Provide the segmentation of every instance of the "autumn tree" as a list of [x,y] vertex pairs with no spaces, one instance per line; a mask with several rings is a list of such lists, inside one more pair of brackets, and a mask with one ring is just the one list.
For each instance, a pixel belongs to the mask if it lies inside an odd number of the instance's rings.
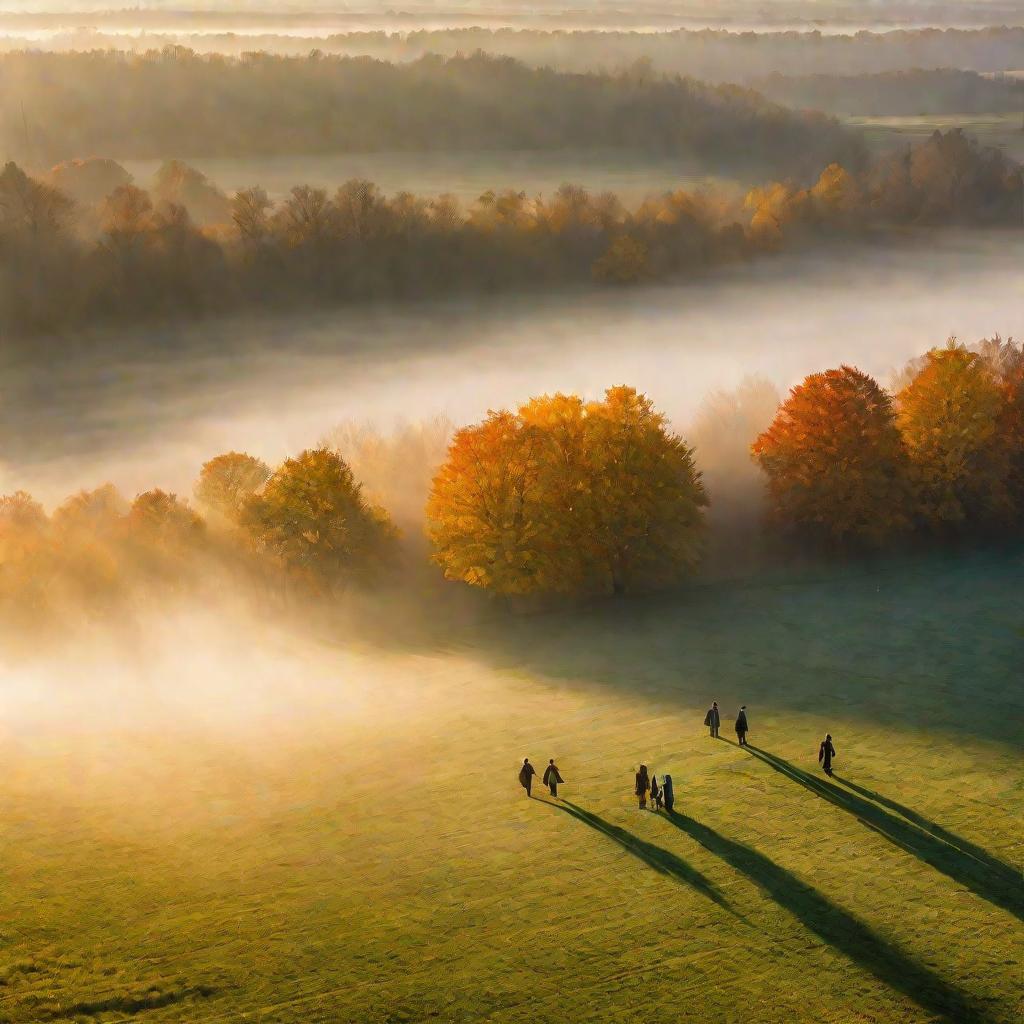
[[50,523],[41,505],[28,492],[18,491],[12,494],[0,496],[0,600],[18,614],[40,610],[48,603],[52,571],[52,548],[49,537]]
[[154,550],[159,549],[169,553],[179,552],[190,547],[202,538],[204,531],[204,522],[186,503],[174,494],[157,488],[138,495],[132,503],[127,516],[127,525],[131,535],[141,544]]
[[155,176],[151,192],[154,199],[184,207],[195,222],[201,224],[218,224],[226,222],[232,217],[232,206],[226,195],[202,173],[178,160],[169,160],[162,165]]
[[709,503],[690,448],[683,439],[669,430],[665,417],[655,410],[650,400],[629,387],[621,386],[606,390],[604,402],[587,404],[585,448],[587,488],[582,498],[589,507],[580,541],[585,552],[588,583],[600,590],[623,591],[669,585],[693,569],[700,558],[704,529],[704,507]]
[[492,412],[483,423],[457,432],[447,461],[435,479],[427,508],[428,530],[446,577],[505,594],[554,593],[615,593],[672,583],[693,566],[699,554],[706,498],[688,446],[670,430],[647,398],[626,387],[610,388],[602,402],[585,403],[576,396],[556,395],[533,399],[517,412]]
[[952,340],[946,347],[929,351],[923,368],[898,395],[898,424],[910,457],[912,476],[919,511],[926,524],[934,530],[956,529],[1003,520],[1012,513],[1009,486],[1011,447],[1001,428],[1006,399],[1004,388],[988,360]]
[[603,255],[592,264],[592,273],[595,280],[605,283],[620,284],[630,284],[638,282],[647,276],[649,272],[647,245],[627,235],[620,235],[613,240]]
[[397,535],[386,512],[367,503],[349,467],[335,452],[317,447],[286,460],[270,478],[261,491],[247,500],[241,517],[244,524],[260,546],[298,576],[332,592],[348,582],[369,576],[392,556]]
[[539,557],[534,546],[539,537],[539,525],[530,518],[536,503],[537,464],[529,449],[534,438],[526,433],[520,419],[508,411],[491,412],[483,423],[456,431],[447,458],[433,482],[426,509],[428,532],[435,549],[435,559],[443,568],[446,577],[505,594],[527,593],[535,588]]
[[910,527],[906,456],[897,427],[891,399],[871,377],[852,367],[843,366],[810,376],[792,390],[769,427],[754,441],[752,452],[766,474],[770,515],[779,523],[817,539],[839,545],[880,546]]
[[266,482],[272,475],[271,469],[261,460],[250,455],[233,451],[218,456],[204,463],[194,489],[195,497],[200,506],[218,516],[226,522],[234,524],[238,522],[246,503]]

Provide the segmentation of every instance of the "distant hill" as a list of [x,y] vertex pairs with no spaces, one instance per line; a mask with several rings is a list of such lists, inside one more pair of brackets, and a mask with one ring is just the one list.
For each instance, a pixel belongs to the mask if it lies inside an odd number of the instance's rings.
[[139,159],[184,156],[255,156],[387,151],[616,149],[700,158],[715,167],[743,164],[766,174],[801,175],[834,160],[855,166],[861,158],[860,141],[827,115],[793,112],[750,90],[655,74],[645,62],[617,74],[564,73],[482,54],[453,58],[427,57],[404,65],[365,58],[336,58],[316,53],[297,59],[254,54],[238,59],[206,57],[178,48],[137,57],[121,53],[12,53],[0,58],[0,141],[15,158],[21,146],[32,146],[34,158],[50,163],[97,154]]

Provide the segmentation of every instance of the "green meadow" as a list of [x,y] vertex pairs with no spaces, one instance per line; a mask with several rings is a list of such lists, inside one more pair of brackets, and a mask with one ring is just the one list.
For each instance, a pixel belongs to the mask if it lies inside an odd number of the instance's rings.
[[[58,689],[0,723],[0,1020],[7,1024],[53,1021],[235,1022],[665,1022],[1012,1022],[1020,1020],[1024,955],[1021,827],[1024,707],[1024,551],[1018,549],[691,586],[673,597],[533,615],[492,614],[485,624],[401,630],[402,642],[384,643],[384,627],[353,640],[270,633],[232,637],[233,658],[200,657],[196,634],[179,637],[180,690],[147,716],[147,693],[89,712],[74,691]],[[638,763],[675,779],[676,815],[639,811],[631,792]],[[566,780],[559,800],[525,798],[515,774],[527,754],[541,767],[554,756]],[[815,756],[826,730],[835,736],[836,779],[824,779]],[[751,750],[735,746],[731,720],[740,702],[748,704]],[[712,741],[701,723],[712,698],[724,708],[722,739]]]

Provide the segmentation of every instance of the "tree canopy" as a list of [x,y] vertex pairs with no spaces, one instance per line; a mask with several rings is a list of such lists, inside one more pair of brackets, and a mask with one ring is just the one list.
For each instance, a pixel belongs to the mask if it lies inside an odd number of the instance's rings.
[[331,592],[375,573],[392,555],[396,533],[385,511],[367,504],[349,466],[336,454],[325,448],[309,449],[283,463],[260,490],[245,503],[242,521],[258,544],[294,574]]
[[890,398],[871,377],[851,366],[815,373],[793,388],[769,427],[756,440],[751,450],[767,476],[770,514],[782,525],[829,543],[880,546],[911,527],[907,461]]
[[616,593],[671,584],[692,569],[699,555],[707,500],[689,446],[669,429],[650,401],[627,386],[608,389],[603,401],[586,403],[577,396],[559,394],[532,399],[515,413],[493,411],[483,423],[456,432],[446,463],[435,478],[427,508],[428,530],[444,575],[503,594],[560,593]]
[[1009,485],[1012,439],[1001,431],[1007,394],[989,362],[977,353],[953,342],[946,347],[931,350],[926,356],[923,368],[897,396],[899,426],[908,450],[920,514],[932,529],[957,528],[972,524],[1003,521],[1013,513]]

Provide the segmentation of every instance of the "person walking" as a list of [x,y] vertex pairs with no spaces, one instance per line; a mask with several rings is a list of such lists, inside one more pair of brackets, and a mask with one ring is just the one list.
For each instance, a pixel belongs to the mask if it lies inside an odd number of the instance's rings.
[[635,779],[635,794],[639,800],[639,808],[643,810],[646,806],[647,796],[650,786],[648,771],[647,766],[642,764],[636,774]]
[[528,758],[525,758],[523,765],[519,773],[519,782],[526,791],[528,797],[531,797],[532,780],[535,774],[535,769],[530,763]]
[[746,705],[742,705],[738,713],[735,725],[735,729],[738,739],[739,746],[747,746],[746,737],[748,730],[748,725],[746,713]]
[[711,738],[718,738],[719,734],[720,720],[720,714],[717,701],[713,701],[712,707],[707,712],[704,722],[705,726],[709,727]]
[[674,798],[673,784],[671,775],[667,774],[663,776],[662,787],[662,792],[665,808],[669,814],[673,814]]
[[659,787],[656,775],[652,773],[651,778],[650,793],[652,802],[656,810],[661,810],[663,800],[662,791]]
[[557,767],[554,763],[553,759],[549,759],[549,764],[546,769],[543,778],[544,784],[548,785],[551,796],[557,798],[557,786],[564,781],[560,775]]
[[837,755],[833,744],[831,734],[827,734],[825,738],[820,745],[819,749],[818,760],[822,764],[824,772],[828,777],[832,777],[833,773],[832,768],[832,759]]

